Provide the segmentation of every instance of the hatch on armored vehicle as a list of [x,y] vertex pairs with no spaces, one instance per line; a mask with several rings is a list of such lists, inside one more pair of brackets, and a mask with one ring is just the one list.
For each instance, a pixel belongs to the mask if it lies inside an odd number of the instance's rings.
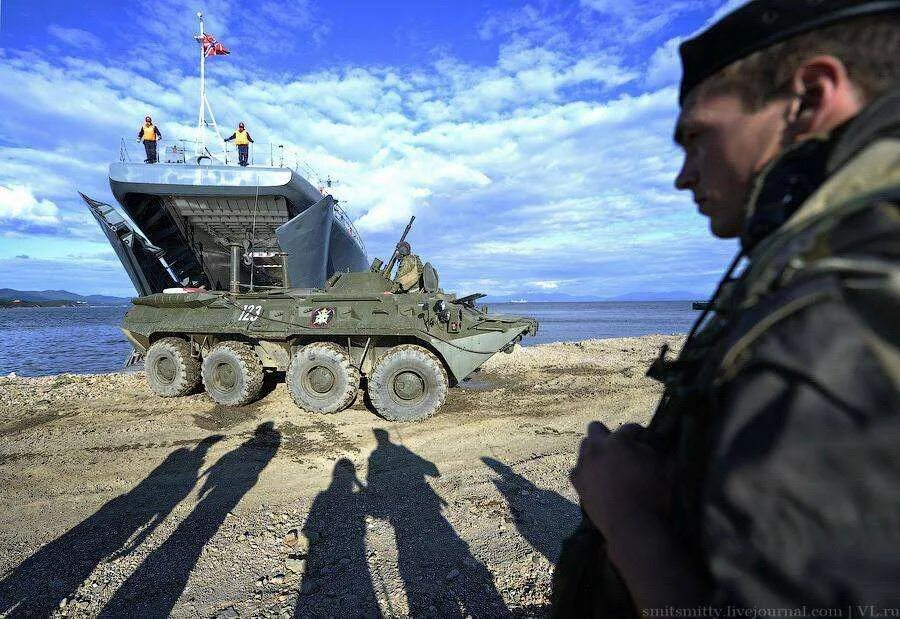
[[321,289],[276,288],[256,290],[237,281],[242,248],[233,246],[231,291],[193,291],[154,294],[134,299],[122,328],[139,353],[145,353],[145,370],[150,388],[161,397],[175,397],[192,393],[202,385],[213,400],[223,406],[243,406],[258,398],[266,372],[282,372],[294,402],[305,411],[331,414],[351,406],[362,382],[378,414],[391,421],[416,421],[430,416],[443,404],[449,387],[457,384],[499,351],[509,352],[522,337],[538,332],[535,319],[491,314],[475,305],[481,293],[459,298],[440,289],[438,273],[429,262],[424,265],[405,240],[413,222],[412,218],[387,265],[375,258],[369,272],[335,273]]

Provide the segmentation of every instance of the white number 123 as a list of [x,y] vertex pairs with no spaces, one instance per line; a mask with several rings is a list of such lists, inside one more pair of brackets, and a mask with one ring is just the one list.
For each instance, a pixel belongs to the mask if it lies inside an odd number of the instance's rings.
[[243,309],[239,317],[239,321],[244,321],[253,322],[257,320],[260,316],[262,312],[262,307],[258,305],[243,305]]

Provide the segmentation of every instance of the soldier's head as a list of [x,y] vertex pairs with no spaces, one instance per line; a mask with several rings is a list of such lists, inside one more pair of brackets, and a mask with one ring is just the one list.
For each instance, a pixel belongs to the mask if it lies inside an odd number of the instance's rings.
[[351,489],[356,478],[356,473],[354,464],[348,458],[341,458],[335,463],[333,471],[332,487],[335,488]]
[[386,430],[378,428],[373,428],[373,433],[379,445],[389,444],[390,442],[389,434]]
[[673,136],[684,152],[684,163],[675,181],[676,188],[691,191],[701,213],[709,218],[712,233],[723,239],[741,235],[747,202],[754,177],[786,147],[817,134],[829,132],[857,114],[870,101],[900,82],[900,1],[843,0],[754,0],[728,15],[695,38],[685,41],[680,48],[684,72],[680,94],[681,110]]
[[145,119],[145,123],[149,125],[150,124],[152,123],[151,117],[150,116],[146,116]]
[[240,122],[238,126],[238,127],[240,130],[244,130],[245,128],[245,126],[243,122]]

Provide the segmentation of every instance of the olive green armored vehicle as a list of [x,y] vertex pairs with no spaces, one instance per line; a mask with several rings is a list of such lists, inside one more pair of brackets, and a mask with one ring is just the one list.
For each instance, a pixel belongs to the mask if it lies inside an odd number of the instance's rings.
[[510,352],[519,339],[537,333],[538,323],[534,319],[491,314],[475,304],[481,293],[459,298],[440,289],[436,270],[413,254],[405,240],[411,221],[387,265],[375,258],[370,271],[334,273],[322,289],[277,288],[254,291],[237,280],[241,261],[246,259],[239,245],[232,245],[232,275],[230,291],[180,290],[135,298],[122,327],[138,353],[144,353],[146,377],[153,392],[164,397],[177,397],[196,391],[201,382],[212,399],[222,406],[242,406],[258,398],[266,373],[284,372],[289,392],[298,406],[310,412],[335,413],[352,405],[362,381],[375,408],[382,417],[394,421],[424,420],[441,406],[451,385],[456,385],[499,351]]

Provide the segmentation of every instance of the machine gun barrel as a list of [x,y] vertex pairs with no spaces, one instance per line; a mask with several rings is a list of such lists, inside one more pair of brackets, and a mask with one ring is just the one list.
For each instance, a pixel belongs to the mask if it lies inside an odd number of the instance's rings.
[[416,216],[413,215],[396,245],[393,253],[382,273],[385,277],[389,277],[400,255],[400,245],[404,242],[406,237],[410,231]]

